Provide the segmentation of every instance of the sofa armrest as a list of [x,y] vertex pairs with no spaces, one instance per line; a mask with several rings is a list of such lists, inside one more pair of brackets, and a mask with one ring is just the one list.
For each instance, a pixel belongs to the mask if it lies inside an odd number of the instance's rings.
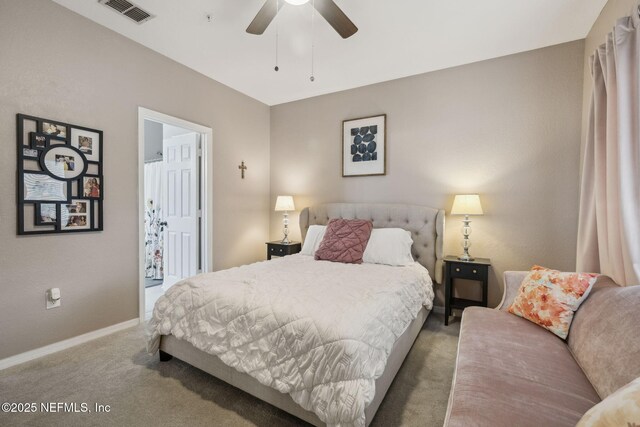
[[496,307],[500,310],[507,310],[512,303],[523,280],[529,272],[527,271],[504,271],[504,286],[503,297],[501,303]]

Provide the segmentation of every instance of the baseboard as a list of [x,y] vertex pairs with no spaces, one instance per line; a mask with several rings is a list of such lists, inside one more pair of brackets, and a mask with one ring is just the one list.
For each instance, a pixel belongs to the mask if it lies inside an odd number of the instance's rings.
[[32,350],[0,360],[0,370],[4,369],[29,361],[70,348],[120,331],[131,327],[136,326],[140,323],[140,319],[136,318],[124,322],[68,339],[52,344]]
[[[0,370],[6,369],[13,366],[23,363],[51,354],[106,336],[137,325],[140,323],[140,319],[136,318],[127,321],[94,331],[75,337],[42,347],[32,350],[0,360]],[[444,314],[444,306],[433,306],[432,312],[439,314]]]

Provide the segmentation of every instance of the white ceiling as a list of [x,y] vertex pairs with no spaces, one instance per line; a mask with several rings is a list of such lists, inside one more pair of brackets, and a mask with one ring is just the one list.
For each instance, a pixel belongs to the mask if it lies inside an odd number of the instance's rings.
[[[334,0],[358,27],[360,31],[344,41],[319,14],[315,13],[315,82],[311,82],[311,5],[294,6],[286,4],[279,13],[279,72],[275,73],[275,21],[261,37],[248,34],[244,31],[263,4],[264,0],[134,0],[139,6],[158,16],[140,26],[93,0],[53,0],[58,3],[199,72],[269,105],[277,104],[534,49],[584,38],[608,0]],[[212,23],[207,22],[206,14],[212,14]]]
[[195,132],[192,130],[186,129],[163,123],[163,139],[166,139],[171,138],[175,136],[179,136],[189,134]]

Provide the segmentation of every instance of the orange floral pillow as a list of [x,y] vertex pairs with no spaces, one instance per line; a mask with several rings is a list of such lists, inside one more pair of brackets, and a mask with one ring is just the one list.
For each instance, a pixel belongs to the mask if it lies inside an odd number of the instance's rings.
[[563,339],[567,338],[574,313],[587,297],[596,280],[598,275],[587,273],[567,273],[538,266],[534,266],[521,284],[518,293],[508,311],[513,314],[517,315],[541,326]]

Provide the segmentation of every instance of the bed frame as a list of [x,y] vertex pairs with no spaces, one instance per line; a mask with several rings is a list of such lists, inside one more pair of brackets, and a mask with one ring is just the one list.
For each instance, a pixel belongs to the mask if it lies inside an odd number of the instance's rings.
[[[411,232],[414,243],[412,247],[412,254],[415,260],[426,266],[435,283],[442,283],[443,266],[444,211],[416,205],[331,203],[303,209],[300,215],[300,227],[303,240],[310,225],[326,225],[331,218],[360,219],[368,219],[372,221],[375,228],[402,228]],[[217,357],[199,350],[186,341],[180,340],[170,335],[160,337],[160,361],[168,361],[174,356],[250,394],[315,426],[325,425],[313,412],[303,409],[288,395],[260,383],[254,378],[226,365]],[[424,306],[393,346],[383,374],[375,382],[376,390],[374,398],[365,411],[367,426],[371,423],[385,395],[419,333],[430,312]]]

